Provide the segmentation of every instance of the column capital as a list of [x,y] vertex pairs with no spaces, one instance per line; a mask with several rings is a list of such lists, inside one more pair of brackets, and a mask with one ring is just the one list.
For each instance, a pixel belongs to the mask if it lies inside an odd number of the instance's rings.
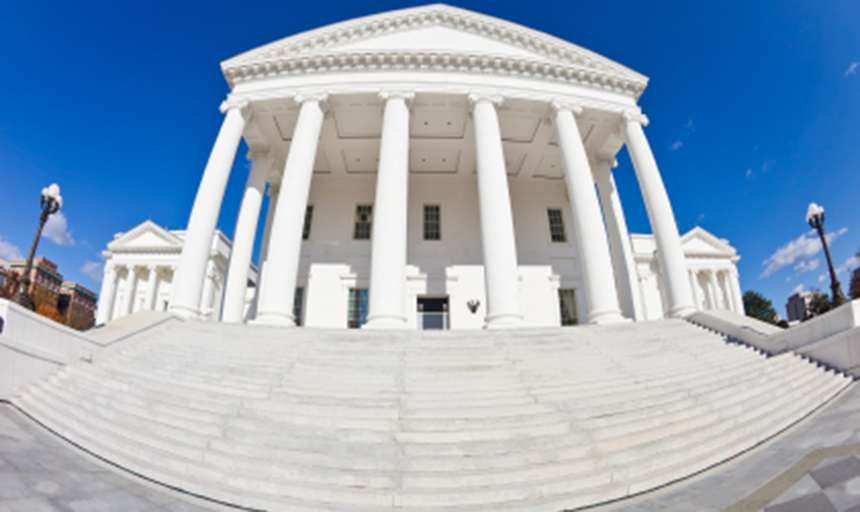
[[563,110],[569,111],[576,116],[581,115],[583,111],[583,107],[577,103],[572,102],[568,102],[553,100],[551,103],[552,111],[556,114]]
[[613,158],[595,157],[592,161],[593,166],[604,165],[608,167],[613,169],[618,167],[618,163],[617,159]]
[[329,109],[328,100],[329,94],[324,91],[317,91],[313,92],[308,92],[295,95],[293,99],[298,106],[308,102],[314,102],[318,103],[322,111],[325,112]]
[[411,108],[415,95],[415,91],[389,90],[382,90],[378,95],[379,99],[384,102],[386,102],[391,99],[403,99],[406,104],[407,108]]
[[469,93],[467,97],[471,111],[480,102],[485,101],[489,102],[498,108],[503,104],[504,98],[500,95],[495,95],[480,93]]
[[250,160],[252,161],[256,159],[263,158],[270,158],[270,152],[268,148],[250,148],[246,154],[246,160]]
[[250,101],[246,99],[229,97],[220,105],[220,111],[225,114],[232,109],[238,109],[246,122],[250,120],[252,113]]
[[641,113],[641,111],[637,109],[627,109],[622,114],[622,118],[624,122],[629,123],[633,122],[637,122],[644,126],[648,126],[649,120],[645,114]]

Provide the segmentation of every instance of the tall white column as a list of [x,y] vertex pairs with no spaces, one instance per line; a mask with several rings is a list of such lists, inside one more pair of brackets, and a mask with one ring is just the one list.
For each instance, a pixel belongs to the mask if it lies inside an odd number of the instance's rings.
[[133,300],[133,296],[135,292],[135,286],[137,278],[137,267],[130,266],[126,274],[124,289],[124,294],[123,298],[117,318],[130,314],[132,310]]
[[155,310],[155,298],[158,285],[159,271],[158,267],[154,265],[147,266],[149,272],[146,302],[145,301],[144,309],[149,310]]
[[480,218],[487,298],[486,328],[517,326],[522,320],[520,305],[518,269],[512,212],[502,143],[496,107],[501,104],[503,98],[472,95],[468,96],[472,108],[475,135]]
[[729,281],[731,288],[731,292],[734,297],[735,307],[734,311],[744,316],[745,311],[742,294],[739,283],[739,279],[737,271],[733,268],[729,273]]
[[721,291],[719,287],[716,270],[709,270],[709,277],[710,287],[712,291],[713,303],[713,309],[721,309],[722,304]]
[[612,172],[613,162],[606,160],[597,160],[592,167],[592,171],[597,188],[609,238],[611,256],[620,307],[624,316],[637,321],[645,319],[644,309],[640,299],[639,283],[629,235],[626,224],[626,220]]
[[690,284],[694,299],[694,305],[697,310],[701,310],[705,309],[703,303],[700,293],[698,282],[697,272],[693,270],[690,270],[689,273]]
[[252,158],[252,164],[248,177],[235,228],[232,248],[229,259],[221,313],[221,320],[225,322],[242,322],[243,316],[249,271],[267,174],[271,166],[271,162],[265,154],[254,154]]
[[108,262],[105,269],[104,278],[99,297],[99,304],[97,314],[96,324],[102,324],[110,320],[114,305],[114,301],[116,290],[117,273],[116,268],[112,263]]
[[245,320],[252,320],[256,318],[260,294],[259,294],[263,271],[267,257],[268,251],[268,246],[271,233],[271,228],[279,194],[279,184],[270,184],[268,188],[267,193],[269,200],[259,254],[257,270],[257,281],[252,302]]
[[665,279],[669,308],[666,316],[675,317],[682,317],[696,311],[692,301],[692,295],[687,276],[687,266],[672,208],[655,160],[641,125],[647,122],[647,117],[637,112],[629,111],[624,113],[624,120],[623,124],[627,147],[634,165],[656,243],[661,270]]
[[303,225],[319,138],[323,121],[326,95],[295,98],[301,107],[285,167],[278,200],[273,219],[266,260],[260,280],[260,299],[258,305],[257,321],[264,324],[295,326],[293,303],[301,250]]
[[173,280],[170,304],[171,311],[187,317],[195,317],[200,315],[199,305],[209,253],[225,190],[238,146],[250,111],[247,107],[247,103],[229,104],[225,103],[222,107],[222,111],[226,109],[226,115],[203,174],[189,220],[178,270]]
[[406,278],[409,151],[409,103],[415,95],[411,93],[381,93],[381,97],[385,103],[372,230],[372,253],[369,298],[369,311],[365,328],[404,328],[408,325],[404,310]]
[[606,230],[601,214],[591,170],[574,115],[583,112],[581,107],[553,102],[558,143],[563,162],[568,193],[581,264],[588,315],[587,323],[609,323],[622,321],[606,235]]

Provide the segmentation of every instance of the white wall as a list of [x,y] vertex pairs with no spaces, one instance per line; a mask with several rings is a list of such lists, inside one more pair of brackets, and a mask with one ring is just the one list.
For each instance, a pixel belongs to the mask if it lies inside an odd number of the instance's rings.
[[[465,177],[411,173],[409,193],[407,273],[405,310],[411,327],[417,327],[416,305],[418,296],[448,296],[451,328],[482,328],[486,309],[477,184],[474,175]],[[346,327],[348,291],[351,287],[368,287],[371,255],[371,240],[352,240],[356,205],[374,203],[376,174],[331,177],[324,174],[315,174],[308,203],[314,206],[311,236],[303,244],[298,284],[305,287],[304,325],[318,327]],[[524,184],[512,182],[511,197],[519,264],[521,303],[525,326],[559,326],[557,288],[581,288],[578,260],[564,183],[555,179]],[[441,241],[423,240],[423,205],[439,205],[441,209]],[[563,211],[568,242],[554,244],[550,239],[546,208],[558,208]],[[473,315],[466,305],[469,300],[480,300],[480,308]],[[584,297],[578,297],[580,319],[586,318]]]

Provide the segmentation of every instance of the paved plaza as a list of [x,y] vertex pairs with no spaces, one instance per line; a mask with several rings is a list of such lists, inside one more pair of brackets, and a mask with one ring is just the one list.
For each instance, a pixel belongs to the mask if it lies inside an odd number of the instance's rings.
[[[638,497],[590,509],[600,512],[664,511],[693,512],[703,511],[750,512],[860,512],[860,387],[852,385],[831,403],[782,435],[727,463],[686,480]],[[160,486],[120,470],[74,447],[44,429],[9,404],[0,406],[0,512],[21,512],[62,511],[76,512],[115,511],[179,511],[236,510]]]

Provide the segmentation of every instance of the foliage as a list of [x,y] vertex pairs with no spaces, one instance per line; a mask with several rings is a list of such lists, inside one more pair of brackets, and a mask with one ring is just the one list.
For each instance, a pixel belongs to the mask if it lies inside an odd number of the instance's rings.
[[833,305],[828,296],[828,295],[816,289],[813,289],[808,308],[810,316],[806,319],[821,315],[834,308]]
[[37,306],[36,313],[52,320],[59,323],[62,323],[62,317],[56,307],[51,304],[47,303],[43,303]]
[[749,290],[744,293],[743,298],[744,307],[746,315],[771,324],[776,324],[777,313],[773,307],[772,302],[757,292]]
[[[860,265],[854,269],[851,275],[849,286],[849,295],[851,299],[860,299]],[[855,257],[860,261],[860,252],[859,250]]]
[[777,326],[782,328],[785,329],[789,328],[790,326],[787,320],[783,319],[780,319],[776,324]]

